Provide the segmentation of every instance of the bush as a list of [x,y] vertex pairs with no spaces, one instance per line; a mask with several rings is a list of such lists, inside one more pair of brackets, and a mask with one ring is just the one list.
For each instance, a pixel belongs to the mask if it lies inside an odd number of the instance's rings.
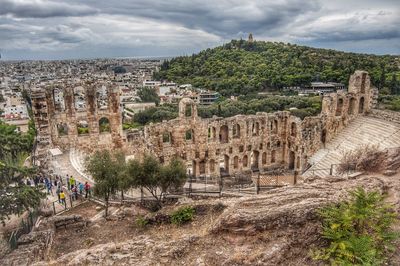
[[313,251],[313,258],[319,260],[329,262],[333,265],[380,265],[385,262],[385,258],[389,251],[394,251],[393,243],[398,235],[390,229],[396,219],[396,215],[391,206],[385,204],[383,196],[378,192],[366,192],[362,187],[352,192],[350,200],[342,202],[336,205],[325,207],[318,212],[322,218],[322,227],[323,225],[322,237],[328,241],[328,246],[319,250]]
[[188,207],[183,207],[172,213],[171,217],[171,221],[172,223],[177,225],[181,225],[192,220],[195,212],[194,208],[190,206],[186,206]]
[[136,219],[135,222],[137,226],[142,228],[147,226],[148,224],[148,220],[143,217],[144,216],[139,215]]

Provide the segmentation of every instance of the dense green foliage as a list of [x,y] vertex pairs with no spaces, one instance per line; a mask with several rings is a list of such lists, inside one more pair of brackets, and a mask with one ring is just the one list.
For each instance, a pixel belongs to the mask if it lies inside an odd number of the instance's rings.
[[117,74],[122,74],[127,72],[125,68],[121,66],[117,66],[113,68],[114,73]]
[[360,188],[351,193],[351,199],[332,206],[325,207],[319,212],[323,220],[323,226],[322,237],[330,243],[327,247],[314,252],[314,259],[322,260],[329,262],[333,265],[381,265],[385,261],[385,257],[389,251],[393,251],[393,242],[398,235],[392,231],[391,227],[397,217],[393,210],[393,206],[389,206],[384,203],[384,198],[379,192],[367,192]]
[[143,158],[143,161],[135,160],[130,160],[127,165],[126,174],[130,179],[130,186],[136,188],[144,188],[148,190],[156,200],[160,205],[164,195],[169,191],[175,189],[180,189],[186,181],[186,168],[183,162],[177,158],[173,159],[166,165],[162,165],[157,158],[148,155]]
[[190,206],[185,206],[187,207],[182,207],[177,210],[171,214],[171,223],[175,224],[176,225],[181,225],[188,222],[192,220],[195,212],[195,210],[194,208]]
[[160,99],[155,89],[156,88],[146,87],[140,87],[142,88],[138,88],[137,94],[142,102],[154,102],[157,106],[160,102]]
[[400,111],[400,96],[398,95],[385,95],[379,97],[379,108],[384,109],[388,109],[394,111]]
[[32,207],[36,207],[38,206],[43,195],[40,191],[33,187],[27,186],[23,179],[26,177],[31,176],[35,173],[35,169],[23,166],[25,160],[32,150],[34,135],[33,123],[30,123],[30,128],[28,134],[17,133],[15,126],[8,125],[0,121],[0,221],[4,223],[7,218],[13,214],[20,214]]
[[[297,86],[306,85],[315,80],[340,82],[347,85],[350,75],[356,70],[361,69],[370,72],[373,84],[380,89],[391,86],[399,87],[400,73],[399,67],[400,63],[398,57],[386,55],[382,56],[342,52],[333,50],[313,48],[299,45],[260,41],[250,42],[242,40],[234,40],[222,46],[211,49],[207,49],[191,56],[182,56],[164,62],[159,72],[155,73],[155,78],[171,80],[181,84],[190,83],[197,87],[203,87],[215,90],[226,96],[246,94],[271,89],[278,89],[288,86]],[[394,78],[397,85],[391,84]]]
[[[307,97],[293,96],[289,97],[277,96],[264,97],[250,96],[244,97],[240,97],[238,101],[227,100],[208,106],[199,106],[198,111],[199,116],[203,118],[210,118],[215,115],[222,117],[228,117],[240,114],[256,114],[256,112],[271,112],[285,110],[290,110],[292,114],[302,118],[319,114],[321,109],[321,99],[319,96],[311,97]],[[178,109],[177,105],[164,105],[150,108],[135,114],[133,121],[141,125],[144,125],[150,122],[159,122],[172,119],[178,117]]]

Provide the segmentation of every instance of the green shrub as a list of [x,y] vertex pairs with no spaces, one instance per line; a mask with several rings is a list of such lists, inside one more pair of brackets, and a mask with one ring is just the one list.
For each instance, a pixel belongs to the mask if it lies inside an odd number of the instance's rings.
[[192,220],[195,212],[194,208],[190,206],[186,206],[188,207],[183,207],[172,213],[171,218],[171,222],[174,224],[179,225],[183,224]]
[[328,241],[329,245],[326,247],[312,252],[314,259],[321,260],[328,262],[332,265],[381,265],[384,261],[389,251],[393,251],[393,243],[398,234],[391,230],[391,226],[396,219],[396,216],[391,206],[384,203],[384,197],[378,192],[367,192],[361,188],[351,192],[351,199],[340,203],[336,205],[325,207],[318,212],[322,218],[322,227],[323,225],[322,237]]
[[142,216],[140,215],[136,218],[135,222],[137,226],[142,228],[147,226],[148,222],[149,221]]

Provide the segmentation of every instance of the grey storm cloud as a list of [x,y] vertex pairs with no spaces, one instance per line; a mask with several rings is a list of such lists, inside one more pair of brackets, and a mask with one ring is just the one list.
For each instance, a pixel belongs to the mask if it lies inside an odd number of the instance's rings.
[[148,0],[83,0],[0,0],[0,48],[7,58],[7,52],[21,58],[47,55],[58,58],[69,57],[75,54],[81,56],[86,52],[91,56],[131,56],[172,55],[192,53],[208,47],[214,47],[232,39],[245,38],[252,32],[257,40],[268,40],[289,42],[329,48],[376,53],[400,53],[400,2],[396,0],[337,0],[333,1],[315,0]]
[[272,32],[281,26],[291,22],[297,17],[307,13],[318,11],[321,7],[319,2],[315,0],[309,0],[305,1],[297,0],[276,0],[272,1],[260,0],[253,1],[233,0],[193,0],[189,1],[175,0],[121,1],[117,5],[112,1],[106,1],[88,0],[86,3],[93,5],[100,9],[102,13],[111,14],[119,14],[139,17],[174,23],[193,29],[200,29],[217,34],[224,37],[231,37],[236,34],[246,32],[258,33],[268,31]]
[[77,16],[81,16],[93,14],[97,13],[97,9],[85,5],[79,4],[70,4],[59,1],[35,0],[30,1],[12,0],[0,0],[0,15],[10,15],[21,18],[39,18],[60,17]]

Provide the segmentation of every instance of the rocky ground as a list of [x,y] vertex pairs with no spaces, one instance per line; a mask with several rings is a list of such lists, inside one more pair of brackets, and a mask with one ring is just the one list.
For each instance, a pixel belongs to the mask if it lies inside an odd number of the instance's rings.
[[[302,184],[270,190],[262,194],[237,198],[230,198],[195,200],[185,199],[174,205],[166,207],[162,212],[168,213],[181,206],[187,205],[194,206],[197,211],[194,219],[191,223],[179,226],[169,224],[149,226],[145,228],[136,225],[135,221],[138,215],[145,215],[149,212],[137,206],[123,207],[113,206],[110,211],[111,217],[107,220],[101,217],[102,208],[94,203],[85,203],[64,214],[68,218],[78,214],[86,226],[82,226],[82,222],[54,229],[51,246],[39,256],[30,259],[28,264],[43,265],[213,265],[322,265],[310,258],[310,250],[326,244],[320,237],[321,224],[315,210],[327,204],[346,199],[349,191],[361,186],[369,190],[377,190],[388,195],[387,199],[400,213],[400,174],[393,171],[399,166],[400,158],[397,153],[392,160],[386,163],[385,174],[367,174],[346,178],[337,177],[306,179]],[[400,243],[390,260],[389,265],[400,265]],[[42,223],[43,229],[48,229],[49,224],[54,223],[54,217]],[[0,261],[0,265],[11,265],[14,261],[4,258]],[[19,260],[19,266],[28,261]],[[394,226],[400,230],[400,222]],[[8,258],[13,258],[12,253]]]

